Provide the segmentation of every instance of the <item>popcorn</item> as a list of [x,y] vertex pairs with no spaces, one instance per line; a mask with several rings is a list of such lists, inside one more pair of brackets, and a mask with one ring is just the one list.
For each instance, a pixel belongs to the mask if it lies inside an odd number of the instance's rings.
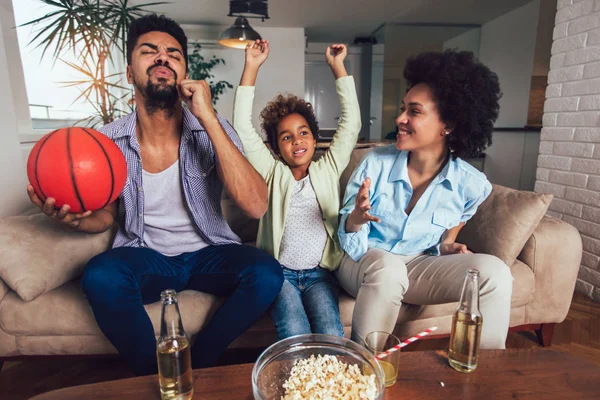
[[302,400],[306,399],[323,400],[374,400],[377,396],[377,390],[374,374],[365,376],[356,364],[349,365],[339,360],[334,355],[311,355],[310,358],[297,361],[293,367],[287,380],[283,385],[285,393],[280,400]]

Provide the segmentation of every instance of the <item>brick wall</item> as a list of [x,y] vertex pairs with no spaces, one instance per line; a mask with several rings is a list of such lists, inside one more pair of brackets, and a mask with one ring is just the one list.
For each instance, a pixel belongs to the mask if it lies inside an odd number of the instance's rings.
[[575,226],[582,235],[584,251],[576,289],[600,301],[600,0],[558,0],[553,39],[552,52],[544,112],[535,189],[536,191],[553,193],[555,198],[548,213]]

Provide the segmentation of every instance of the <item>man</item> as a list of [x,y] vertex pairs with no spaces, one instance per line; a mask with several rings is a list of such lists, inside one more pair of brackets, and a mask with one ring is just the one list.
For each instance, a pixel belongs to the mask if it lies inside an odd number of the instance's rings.
[[[223,187],[238,206],[251,217],[260,218],[267,209],[267,188],[265,182],[244,157],[240,140],[228,122],[215,114],[211,102],[210,88],[206,82],[187,80],[187,39],[179,24],[163,16],[149,15],[136,20],[130,26],[127,43],[127,80],[134,85],[136,111],[102,128],[102,132],[119,146],[127,160],[128,178],[120,199],[124,209],[124,221],[120,224],[112,249],[89,260],[82,279],[82,286],[101,330],[138,375],[157,373],[154,330],[143,305],[159,300],[161,291],[169,288],[178,291],[190,289],[228,297],[197,337],[192,350],[193,368],[211,366],[234,339],[251,326],[268,308],[278,293],[283,281],[281,268],[276,260],[256,248],[242,245],[225,221],[219,204]],[[96,212],[70,213],[68,204],[56,211],[52,197],[43,204],[28,186],[31,200],[49,216],[74,229],[84,232],[103,232],[113,225],[117,217],[118,201]]]

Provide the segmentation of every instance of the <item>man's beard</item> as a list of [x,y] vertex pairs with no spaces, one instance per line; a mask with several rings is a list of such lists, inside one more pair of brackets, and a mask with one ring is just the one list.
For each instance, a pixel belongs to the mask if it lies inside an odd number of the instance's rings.
[[153,83],[150,79],[150,73],[153,68],[160,66],[162,66],[170,70],[174,75],[174,81],[177,82],[177,73],[167,65],[156,64],[147,70],[148,80],[146,85],[144,88],[141,83],[136,82],[136,86],[144,96],[144,101],[147,112],[151,115],[158,111],[163,111],[166,117],[170,118],[174,115],[176,106],[179,100],[179,95],[176,83],[168,84],[166,78],[159,78],[157,83]]

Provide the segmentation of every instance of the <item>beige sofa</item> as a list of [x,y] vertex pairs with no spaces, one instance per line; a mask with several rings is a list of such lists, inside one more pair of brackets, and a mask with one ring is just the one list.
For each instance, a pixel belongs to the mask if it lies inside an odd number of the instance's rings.
[[[78,279],[87,260],[95,254],[109,247],[111,231],[97,236],[65,231],[41,214],[0,219],[0,342],[0,360],[23,356],[52,355],[97,355],[117,352],[100,331],[80,288]],[[475,216],[464,228],[459,240],[475,251],[495,254],[510,265],[514,280],[510,326],[516,329],[537,329],[541,337],[550,340],[553,324],[564,320],[569,308],[581,257],[581,239],[576,229],[564,222],[544,215],[552,196],[512,190],[494,185],[493,193],[480,208]],[[403,304],[395,331],[402,338],[433,325],[439,326],[438,334],[449,335],[451,316],[456,304],[428,306]],[[182,291],[179,299],[185,330],[193,336],[201,329],[219,305],[220,300],[210,295],[194,291]],[[232,344],[231,348],[265,347],[277,339],[271,322],[266,316]],[[244,217],[224,196],[223,210],[233,229],[247,242],[252,242],[256,234],[257,222]],[[342,322],[348,335],[350,329],[354,300],[343,292],[340,301]],[[368,148],[356,148],[351,161],[341,180],[344,187],[351,172]],[[158,336],[160,313],[159,302],[146,306]]]

